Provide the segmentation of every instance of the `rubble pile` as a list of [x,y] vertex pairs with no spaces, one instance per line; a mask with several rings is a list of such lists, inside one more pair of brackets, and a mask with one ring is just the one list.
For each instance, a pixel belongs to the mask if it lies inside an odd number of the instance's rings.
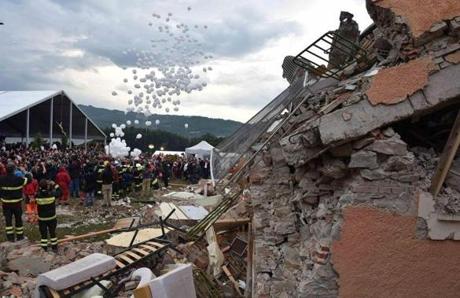
[[[378,208],[384,208],[400,214],[415,213],[416,203],[413,197],[417,190],[427,190],[434,170],[432,150],[418,146],[412,151],[391,127],[382,131],[376,130],[364,138],[337,147],[315,159],[292,170],[287,162],[280,160],[270,166],[271,170],[264,179],[264,183],[253,182],[251,189],[254,216],[256,267],[257,275],[257,295],[263,295],[291,297],[298,294],[302,296],[336,295],[338,290],[336,281],[337,275],[330,260],[332,242],[339,239],[342,222],[342,209],[350,205],[365,203]],[[271,151],[272,158],[279,154],[280,147]],[[261,174],[254,172],[256,176]]]
[[13,243],[0,243],[0,266],[2,270],[0,273],[0,296],[14,295],[16,297],[32,297],[35,289],[37,276],[40,274],[72,262],[76,260],[87,256],[95,252],[108,253],[111,249],[105,245],[103,241],[97,241],[93,242],[84,242],[64,243],[60,245],[58,254],[51,252],[45,252],[39,245],[35,245],[31,242],[15,244]]
[[[439,22],[428,27],[428,32],[419,32],[426,24],[412,23],[414,14],[429,13],[420,4],[415,11],[405,12],[397,3],[417,1],[384,1],[367,1],[368,10],[375,23],[369,30],[376,62],[369,70],[355,74],[356,70],[346,69],[342,80],[322,79],[322,88],[308,98],[302,113],[293,119],[294,129],[278,141],[271,143],[262,156],[256,159],[249,175],[254,233],[254,296],[259,297],[334,297],[341,293],[341,277],[333,263],[334,243],[340,239],[344,222],[344,210],[352,206],[364,206],[381,210],[400,216],[410,216],[417,219],[412,236],[420,240],[435,239],[459,239],[456,233],[437,233],[441,226],[420,215],[419,197],[428,196],[434,173],[459,108],[460,83],[460,48],[458,25],[459,5],[446,0],[455,12],[449,11],[447,17],[444,3],[438,12]],[[460,164],[458,157],[454,162],[444,186],[435,202],[432,212],[451,217],[442,220],[453,220],[460,210],[460,194],[459,190]],[[456,232],[455,222],[448,227]]]

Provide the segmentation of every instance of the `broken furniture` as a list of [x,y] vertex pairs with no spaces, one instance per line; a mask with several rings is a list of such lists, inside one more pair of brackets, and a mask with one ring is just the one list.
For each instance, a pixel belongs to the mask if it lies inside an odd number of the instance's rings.
[[[135,245],[120,252],[113,257],[101,254],[95,254],[98,256],[87,259],[85,258],[56,269],[39,276],[39,280],[43,281],[37,285],[37,297],[69,297],[93,286],[98,285],[104,288],[106,295],[109,293],[109,289],[107,289],[100,284],[101,280],[106,280],[125,272],[130,268],[145,260],[150,259],[156,260],[163,256],[170,244],[165,240],[151,239]],[[69,277],[63,281],[61,276],[66,276],[66,273]],[[93,264],[97,260],[96,266]],[[65,272],[71,272],[70,274]]]
[[193,276],[192,264],[179,264],[176,268],[169,272],[153,279],[148,284],[134,290],[133,294],[135,298],[196,298],[196,295]]

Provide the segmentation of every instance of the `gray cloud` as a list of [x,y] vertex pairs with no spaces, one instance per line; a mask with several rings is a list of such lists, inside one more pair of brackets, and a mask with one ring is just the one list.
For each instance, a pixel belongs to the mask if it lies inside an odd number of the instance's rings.
[[[305,30],[304,20],[279,16],[277,12],[292,5],[280,0],[222,1],[188,0],[131,0],[1,0],[0,5],[0,21],[6,22],[0,29],[0,90],[65,89],[80,96],[86,96],[80,100],[87,103],[106,104],[111,100],[97,93],[97,81],[92,90],[79,90],[78,83],[69,78],[53,75],[61,71],[72,70],[82,71],[89,70],[97,71],[98,67],[114,65],[125,66],[134,66],[137,58],[133,55],[126,55],[122,52],[130,47],[139,50],[151,50],[151,39],[160,39],[164,37],[157,30],[158,22],[151,18],[152,11],[163,15],[170,11],[174,14],[172,20],[192,25],[199,25],[200,30],[194,30],[190,35],[203,43],[203,48],[217,59],[243,63],[247,59],[289,35],[301,36]],[[239,73],[238,68],[228,72],[222,68],[213,81],[217,88],[231,88],[235,94],[227,95],[218,101],[214,92],[209,99],[204,91],[203,98],[196,96],[192,98],[197,104],[212,105],[219,107],[231,105],[235,107],[254,109],[263,105],[285,87],[285,82],[281,78],[280,66],[285,52],[276,55],[277,62],[267,67],[263,64],[273,57],[261,59],[258,63],[251,61],[256,66],[247,68],[245,73]],[[298,0],[293,7],[303,7],[305,2]],[[192,6],[192,12],[185,11],[188,5]],[[155,24],[151,28],[146,24],[151,21]],[[119,109],[125,103],[117,103]],[[208,30],[203,29],[204,25],[210,26]],[[359,0],[345,0],[353,3]],[[159,51],[168,51],[164,47]],[[187,49],[193,51],[193,46]]]

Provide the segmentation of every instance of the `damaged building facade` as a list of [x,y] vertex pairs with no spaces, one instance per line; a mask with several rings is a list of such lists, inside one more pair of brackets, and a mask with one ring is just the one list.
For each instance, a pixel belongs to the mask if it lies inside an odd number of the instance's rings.
[[[105,297],[326,297],[457,297],[460,292],[460,158],[457,154],[460,141],[460,6],[457,0],[366,0],[366,8],[375,23],[361,33],[350,12],[341,12],[339,29],[328,32],[296,56],[287,56],[282,63],[283,75],[291,85],[232,135],[215,148],[211,162],[216,184],[202,180],[199,185],[162,195],[159,201],[137,202],[146,205],[137,209],[121,199],[111,215],[99,210],[82,216],[93,218],[118,219],[114,226],[102,231],[70,236],[60,240],[61,255],[50,255],[36,246],[0,245],[0,295],[22,297],[87,297],[96,290]],[[116,233],[105,241],[87,239]]]
[[[253,293],[254,297],[388,297],[394,295],[404,297],[456,297],[460,291],[460,284],[456,281],[460,275],[460,216],[460,159],[456,155],[459,142],[460,127],[460,4],[455,1],[375,1],[367,0],[366,5],[374,24],[359,36],[359,45],[367,51],[367,67],[361,68],[360,60],[341,70],[339,79],[323,78],[304,87],[310,89],[301,113],[289,120],[292,128],[280,138],[269,143],[263,155],[256,157],[249,175],[253,216],[252,225],[254,238]],[[337,65],[347,59],[331,50],[329,58]],[[353,18],[349,14],[341,19],[341,28]],[[311,73],[321,67],[312,67],[306,70]]]

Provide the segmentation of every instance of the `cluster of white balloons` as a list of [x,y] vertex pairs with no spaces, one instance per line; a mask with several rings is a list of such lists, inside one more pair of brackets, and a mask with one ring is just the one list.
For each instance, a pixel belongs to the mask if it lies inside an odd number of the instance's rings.
[[105,148],[106,154],[110,154],[112,157],[116,158],[120,158],[124,157],[129,156],[131,149],[128,145],[127,147],[126,141],[122,139],[119,137],[115,138],[112,138],[109,144],[105,146]]
[[[142,113],[147,117],[152,115],[151,109],[163,110],[167,113],[179,111],[180,101],[179,97],[184,94],[203,90],[207,85],[205,74],[214,69],[204,64],[214,57],[203,50],[202,35],[198,30],[208,30],[208,25],[191,25],[183,23],[173,17],[173,13],[170,12],[163,16],[156,13],[151,14],[154,20],[147,25],[153,26],[155,21],[158,29],[154,32],[156,39],[151,39],[151,50],[145,50],[139,51],[133,48],[126,50],[122,54],[135,56],[137,68],[129,70],[131,78],[125,77],[122,82],[126,85],[126,91],[128,98],[128,105],[127,112],[135,112]],[[112,96],[122,96],[117,91],[113,91]],[[187,7],[187,11],[191,11],[191,7]],[[202,77],[198,73],[202,71]]]
[[[123,138],[125,134],[123,130],[127,126],[124,124],[117,125],[114,123],[112,125],[114,132],[110,133],[111,140],[109,144],[105,146],[106,154],[110,154],[113,158],[120,158],[128,156],[137,157],[143,152],[135,147],[131,152],[131,147],[127,146],[126,142]],[[138,139],[142,138],[142,134],[139,134],[135,137]],[[125,122],[130,126],[131,122],[129,119]],[[139,121],[135,119],[135,123],[139,123]]]
[[143,152],[139,149],[135,148],[131,151],[130,156],[135,158],[139,157],[139,155]]

